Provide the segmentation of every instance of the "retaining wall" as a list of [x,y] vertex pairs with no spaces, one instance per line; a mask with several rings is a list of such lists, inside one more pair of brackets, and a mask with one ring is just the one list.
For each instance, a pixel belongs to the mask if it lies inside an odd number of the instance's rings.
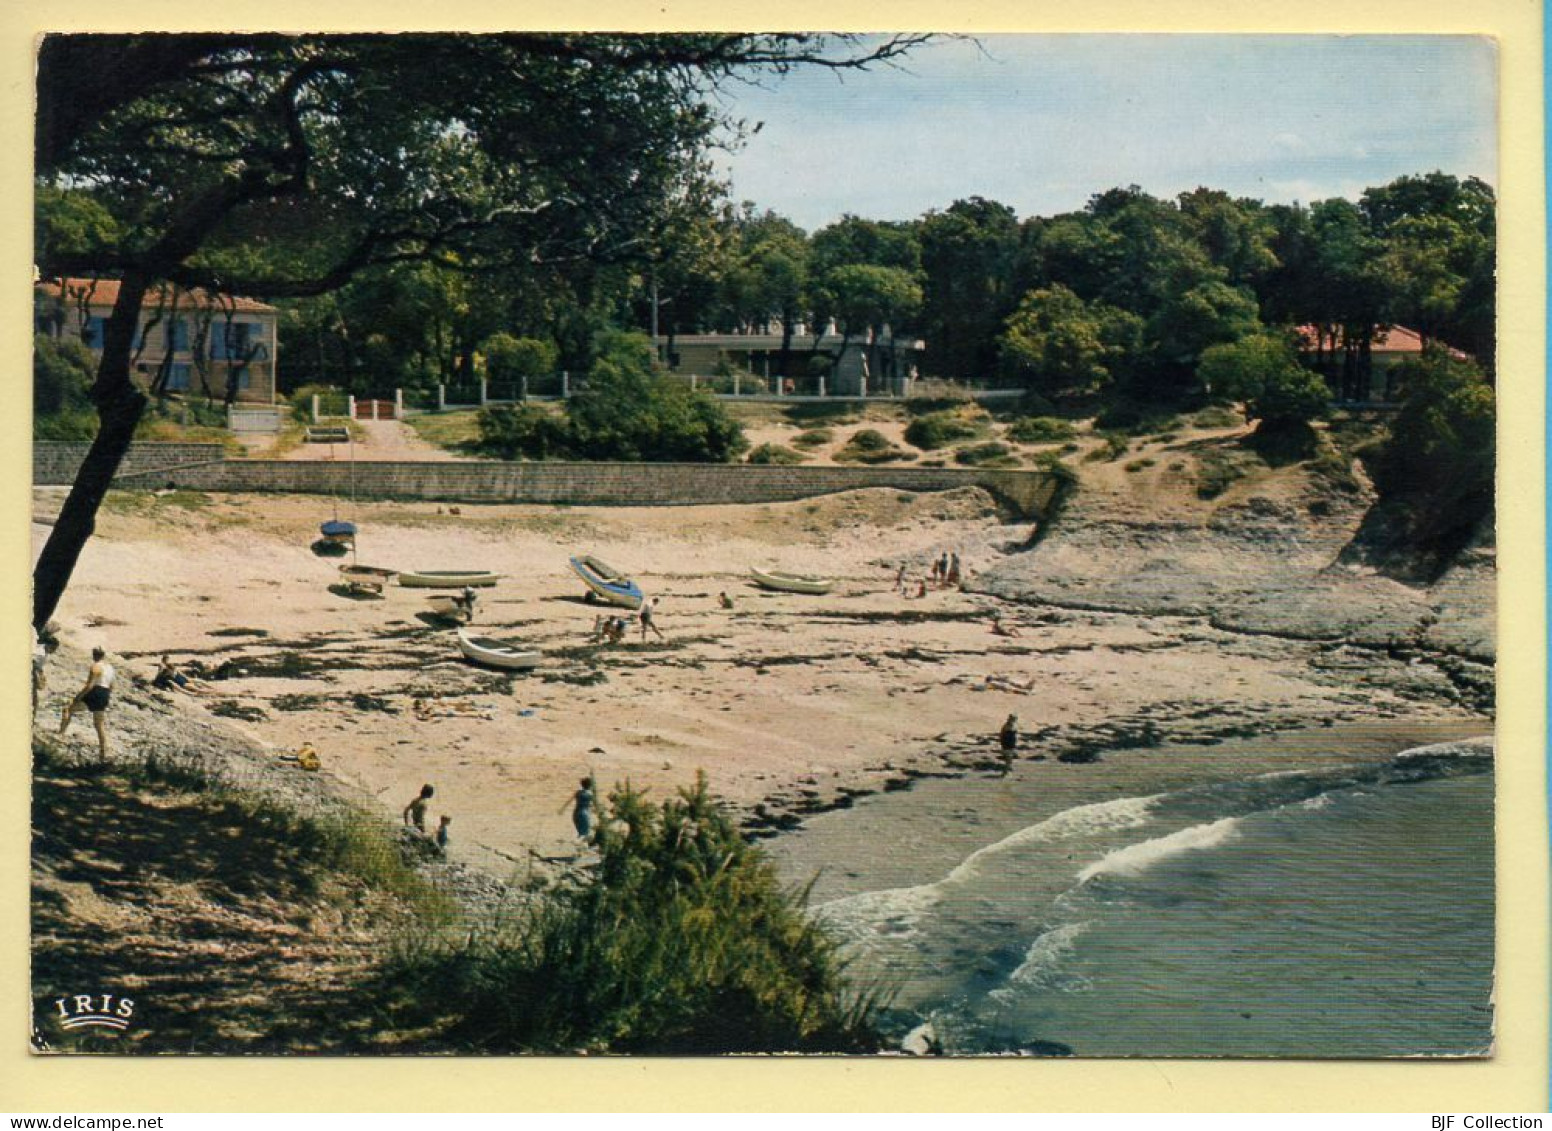
[[[915,491],[938,491],[967,486],[982,486],[1020,514],[1038,518],[1054,494],[1055,481],[1045,472],[955,468],[782,466],[725,464],[609,463],[465,461],[435,462],[328,461],[220,460],[218,445],[134,445],[135,472],[158,468],[157,474],[126,478],[125,486],[162,486],[168,483],[194,490],[348,495],[366,499],[411,499],[477,503],[514,502],[583,505],[680,505],[779,502],[870,487]],[[34,457],[35,483],[68,483],[81,454],[71,462],[62,451],[41,452],[38,444]],[[52,444],[50,448],[76,447],[84,453],[85,445]],[[211,449],[216,462],[199,462]]]
[[[126,485],[134,485],[135,477],[151,479],[143,473],[165,468],[222,460],[224,450],[220,444],[190,443],[133,443],[120,466],[118,478],[127,480]],[[34,440],[32,453],[34,486],[67,486],[72,483],[89,448],[86,442],[40,441]]]

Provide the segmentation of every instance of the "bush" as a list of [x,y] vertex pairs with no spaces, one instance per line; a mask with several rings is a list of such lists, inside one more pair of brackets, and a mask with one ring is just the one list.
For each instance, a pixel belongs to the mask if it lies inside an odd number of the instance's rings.
[[1070,440],[1076,434],[1073,426],[1067,421],[1051,416],[1031,416],[1018,419],[1010,423],[1006,430],[1007,438],[1020,443],[1034,443]]
[[807,449],[819,447],[829,443],[834,439],[834,432],[828,428],[806,429],[797,435],[792,442],[795,447]]
[[976,438],[985,431],[989,418],[985,411],[973,406],[930,412],[911,421],[904,431],[906,441],[920,448],[930,450],[948,446],[960,441]]
[[1329,392],[1323,378],[1299,364],[1292,345],[1284,339],[1260,333],[1229,344],[1214,345],[1203,352],[1198,370],[1199,378],[1214,396],[1244,401],[1248,420],[1259,421],[1266,431],[1295,429],[1307,425],[1328,408]]
[[597,862],[580,875],[539,894],[519,923],[400,955],[385,981],[423,1009],[457,1013],[454,1034],[487,1051],[574,1052],[580,1050],[669,1054],[760,1052],[866,1052],[880,1045],[871,1019],[880,1003],[876,996],[854,998],[845,984],[835,942],[805,913],[806,893],[784,889],[762,851],[746,842],[725,812],[710,796],[703,776],[695,786],[656,806],[628,786],[614,790],[600,814]]
[[1494,509],[1495,435],[1496,409],[1494,391],[1473,363],[1451,357],[1442,350],[1430,349],[1421,359],[1401,363],[1394,372],[1401,392],[1401,407],[1392,421],[1388,439],[1370,457],[1375,484],[1383,501],[1399,507],[1408,519],[1412,539],[1418,547],[1446,556],[1461,548]]
[[835,453],[835,459],[840,462],[858,462],[870,464],[892,462],[914,458],[906,453],[881,433],[872,429],[863,429],[853,434],[845,445]]
[[557,371],[559,350],[552,342],[531,338],[520,338],[500,331],[485,340],[483,347],[487,374],[490,380],[508,384],[518,382],[524,378],[547,376]]
[[566,402],[569,446],[579,458],[603,460],[726,462],[748,446],[741,428],[711,396],[653,372],[651,344],[644,335],[608,331],[598,336],[596,360],[588,373],[586,389]]
[[993,441],[960,448],[954,452],[955,462],[967,466],[1016,466],[1018,462],[1009,446],[1000,442]]
[[1111,432],[1101,434],[1102,445],[1088,453],[1084,458],[1086,462],[1113,461],[1129,453],[1130,448],[1130,441],[1123,435]]
[[95,378],[96,359],[81,341],[71,338],[56,340],[45,334],[38,334],[34,340],[33,371],[33,398],[34,436],[43,439],[85,439],[95,435],[97,418],[88,392]]
[[789,465],[803,463],[807,457],[793,449],[774,443],[764,443],[754,449],[745,460],[748,464],[769,465]]
[[1245,422],[1241,414],[1229,407],[1220,405],[1211,405],[1193,414],[1192,424],[1199,428],[1218,429],[1238,427]]
[[1166,431],[1179,427],[1178,417],[1170,410],[1125,396],[1105,406],[1097,415],[1094,424],[1096,429],[1123,432],[1135,436]]
[[572,453],[570,432],[565,419],[535,405],[501,405],[482,408],[475,418],[479,436],[477,445],[480,450],[495,457],[508,460],[525,459],[538,460],[567,458]]
[[311,424],[312,397],[316,394],[319,398],[320,415],[344,415],[348,408],[348,393],[340,387],[321,384],[304,384],[288,394],[293,418],[300,423]]
[[1197,495],[1204,500],[1218,497],[1234,483],[1246,476],[1251,470],[1266,466],[1256,454],[1247,451],[1215,448],[1204,451],[1198,458]]

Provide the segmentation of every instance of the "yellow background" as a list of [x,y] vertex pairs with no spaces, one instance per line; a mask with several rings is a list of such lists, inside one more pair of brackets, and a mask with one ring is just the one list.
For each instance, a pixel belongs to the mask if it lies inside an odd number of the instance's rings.
[[[541,2],[319,3],[315,0],[224,0],[219,4],[92,0],[19,5],[0,6],[0,236],[5,253],[0,272],[0,337],[9,409],[0,413],[0,503],[10,536],[0,540],[5,660],[0,679],[4,742],[0,795],[0,1110],[49,1112],[591,1110],[1231,1110],[1546,1111],[1548,1090],[1548,850],[1544,751],[1543,404],[1544,315],[1541,5],[1537,0],[1226,0],[1219,2],[1120,0],[964,4],[897,1],[885,6],[792,0],[779,6],[736,0],[645,5]],[[1500,560],[1498,1038],[1495,1058],[1476,1062],[1361,1062],[760,1060],[258,1059],[45,1058],[28,1055],[26,904],[28,835],[25,626],[28,616],[28,420],[23,410],[30,338],[30,155],[34,37],[45,30],[294,30],[499,28],[520,20],[529,27],[614,29],[751,27],[798,30],[1431,32],[1496,36],[1501,61]]]

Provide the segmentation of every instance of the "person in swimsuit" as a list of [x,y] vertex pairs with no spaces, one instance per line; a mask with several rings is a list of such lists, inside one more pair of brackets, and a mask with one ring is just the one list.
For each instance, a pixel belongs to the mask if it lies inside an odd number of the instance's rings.
[[434,795],[434,786],[425,783],[418,794],[403,810],[403,820],[406,825],[412,825],[422,834],[426,833],[425,820],[429,801]]
[[115,678],[114,666],[106,661],[104,648],[97,647],[92,650],[92,662],[85,686],[65,707],[59,733],[65,733],[77,709],[83,705],[91,714],[98,737],[100,751],[103,757],[107,756],[106,712],[111,698],[111,688]]
[[1019,742],[1019,731],[1018,716],[1010,714],[999,732],[999,739],[1002,751],[1011,753],[1016,750]]
[[659,598],[654,598],[642,604],[639,614],[640,623],[642,632],[642,641],[645,642],[648,630],[656,634],[659,639],[667,639],[654,622],[654,610]]
[[178,691],[197,695],[204,694],[212,690],[209,686],[180,672],[171,661],[169,656],[164,655],[161,659],[159,668],[152,681],[152,686],[160,690],[171,691]]

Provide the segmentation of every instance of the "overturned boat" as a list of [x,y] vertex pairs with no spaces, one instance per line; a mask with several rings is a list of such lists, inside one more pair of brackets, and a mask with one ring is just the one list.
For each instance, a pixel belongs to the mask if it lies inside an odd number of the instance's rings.
[[582,579],[592,596],[609,603],[631,609],[639,609],[645,596],[635,582],[597,557],[590,555],[581,555],[570,558],[571,569]]

